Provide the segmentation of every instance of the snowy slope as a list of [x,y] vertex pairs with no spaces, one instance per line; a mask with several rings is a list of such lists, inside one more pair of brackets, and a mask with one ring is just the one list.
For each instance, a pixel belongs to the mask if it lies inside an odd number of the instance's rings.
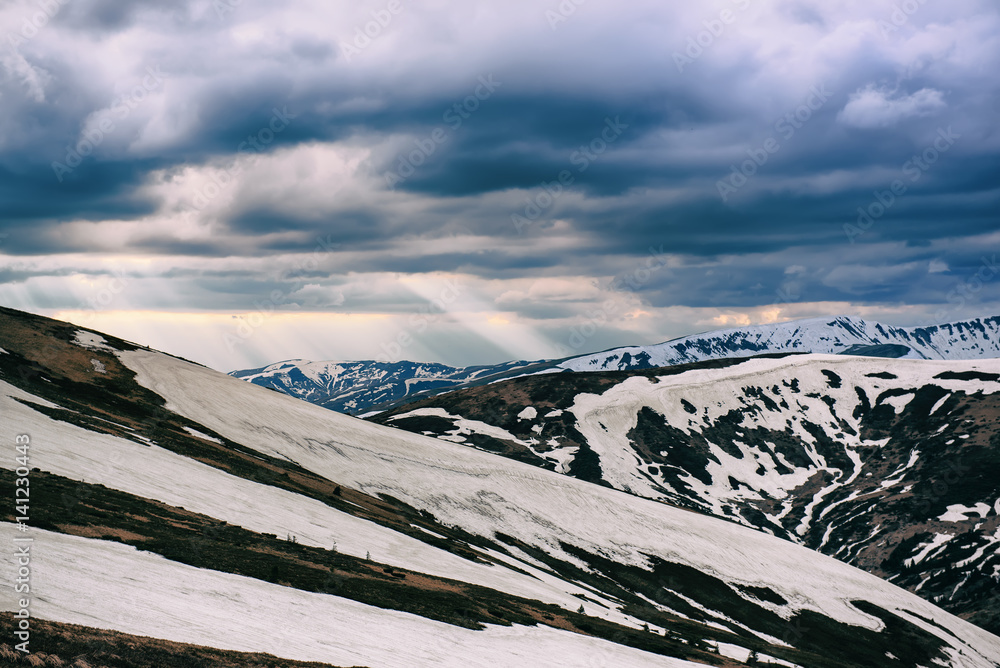
[[620,373],[575,374],[519,379],[433,398],[378,416],[379,422],[496,452],[644,497],[705,511],[817,549],[901,584],[992,629],[1000,629],[1000,369],[1000,359],[974,361],[896,360],[824,355],[797,355]]
[[1000,659],[1000,639],[946,613],[917,597],[837,561],[771,536],[596,486],[444,442],[365,423],[249,386],[239,381],[153,352],[131,351],[118,354],[124,363],[136,372],[138,381],[167,399],[169,408],[259,452],[286,457],[306,468],[369,493],[386,493],[482,536],[491,536],[498,525],[515,538],[569,561],[576,560],[566,549],[567,544],[629,565],[648,566],[650,554],[679,561],[735,585],[766,586],[779,593],[795,609],[810,609],[837,620],[871,629],[881,628],[882,622],[860,611],[851,601],[866,600],[892,611],[966,653],[963,666],[990,666]]
[[[34,612],[41,618],[230,649],[344,664],[399,666],[446,665],[684,665],[665,656],[713,662],[712,646],[741,665],[753,649],[804,667],[845,668],[863,664],[885,668],[993,666],[1000,657],[1000,639],[876,577],[772,536],[450,443],[349,418],[159,353],[62,323],[0,310],[0,412],[0,441],[31,433]],[[981,506],[952,506],[950,520],[985,511]],[[12,511],[0,514],[0,533],[9,538]],[[0,464],[0,479],[13,480],[14,459]],[[549,413],[524,409],[517,414],[528,423]]]
[[[474,631],[404,613],[377,608],[341,598],[302,591],[249,578],[198,569],[115,543],[40,531],[35,533],[32,565],[37,586],[35,614],[40,617],[176,641],[248,652],[265,652],[292,659],[377,668],[399,668],[405,666],[436,666],[460,668],[522,668],[526,666],[565,667],[630,666],[656,668],[686,668],[701,665],[651,654],[595,638],[545,627],[491,627],[482,631]],[[7,545],[18,533],[12,524],[0,522],[0,536]],[[13,610],[12,602],[4,598],[2,610]],[[9,563],[5,562],[7,582],[12,580]]]
[[[31,464],[73,480],[86,481],[208,515],[262,534],[295,535],[300,543],[327,548],[336,540],[338,551],[360,557],[369,552],[381,563],[475,584],[576,610],[580,600],[576,595],[593,593],[564,582],[555,582],[543,572],[529,575],[469,561],[392,530],[339,511],[316,500],[275,487],[232,476],[219,469],[157,447],[84,429],[68,423],[49,420],[17,400],[40,400],[0,380],[0,442],[13,442],[17,433],[29,432],[34,442],[46,445],[35,449]],[[608,610],[609,618],[639,626],[625,616]],[[532,571],[527,564],[518,564],[519,569]],[[2,466],[13,466],[13,459]]]
[[[901,328],[855,318],[842,316],[831,318],[818,318],[721,330],[686,337],[650,346],[631,346],[569,359],[558,364],[559,368],[580,371],[650,368],[719,358],[742,357],[766,353],[791,352],[818,353],[856,353],[882,356],[930,359],[972,359],[1000,356],[1000,316],[925,327]],[[871,349],[876,346],[889,348],[884,354]]]

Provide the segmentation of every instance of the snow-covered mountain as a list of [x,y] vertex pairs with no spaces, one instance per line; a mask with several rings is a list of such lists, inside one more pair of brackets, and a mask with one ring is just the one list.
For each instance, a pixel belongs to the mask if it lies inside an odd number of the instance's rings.
[[808,546],[886,578],[1000,634],[1000,359],[957,361],[879,359],[811,354],[715,361],[643,371],[531,376],[431,398],[373,417],[377,421],[454,442],[463,443],[637,495],[715,515]]
[[529,362],[516,361],[495,365],[458,368],[434,363],[361,361],[349,362],[314,362],[293,359],[256,369],[233,371],[231,375],[340,412],[355,414],[388,409],[419,398],[523,374],[568,371],[600,371],[649,368],[715,359],[784,352],[849,354],[875,357],[939,359],[975,359],[1000,356],[1000,316],[929,327],[899,328],[847,317],[833,317],[722,330],[686,337],[655,345],[626,347],[567,359]]
[[230,375],[263,387],[267,387],[339,412],[354,414],[369,410],[374,406],[391,405],[416,395],[446,391],[478,381],[485,381],[516,373],[536,363],[519,361],[490,366],[454,367],[435,363],[363,361],[325,361],[290,360],[255,369],[233,371]]
[[[24,443],[26,465],[13,455],[0,459],[0,476],[9,490],[30,485],[30,517],[19,532],[20,513],[12,502],[0,510],[2,540],[30,537],[30,608],[33,649],[93,665],[211,665],[326,666],[652,667],[741,666],[761,661],[799,667],[994,668],[1000,661],[999,638],[884,580],[775,536],[441,440],[365,422],[277,394],[191,363],[75,326],[4,309],[0,313],[0,443]],[[21,602],[0,597],[0,622],[8,642]],[[2,566],[13,582],[13,559]],[[0,643],[0,656],[16,651]],[[201,664],[175,658],[196,655]]]
[[766,353],[793,352],[845,354],[879,357],[929,359],[976,359],[1000,356],[1000,315],[968,321],[923,327],[901,328],[855,318],[842,317],[818,318],[721,330],[681,338],[655,345],[625,347],[564,360],[557,365],[561,368],[576,371],[619,370],[657,367],[722,358],[744,357]]

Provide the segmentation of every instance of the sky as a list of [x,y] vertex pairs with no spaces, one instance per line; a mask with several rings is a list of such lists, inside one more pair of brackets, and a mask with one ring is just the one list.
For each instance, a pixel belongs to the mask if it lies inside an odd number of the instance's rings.
[[0,303],[97,329],[227,371],[289,359],[405,359],[462,365],[565,356],[735,326],[843,313],[903,326],[1000,314],[1000,6],[992,0],[897,1],[715,0],[711,2],[575,0],[366,0],[358,2],[231,0],[5,0],[0,6]]

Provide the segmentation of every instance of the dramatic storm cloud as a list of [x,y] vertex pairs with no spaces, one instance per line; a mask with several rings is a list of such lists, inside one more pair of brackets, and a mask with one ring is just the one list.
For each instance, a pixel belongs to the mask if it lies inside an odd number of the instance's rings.
[[226,370],[291,358],[370,358],[382,355],[464,364],[561,355],[581,325],[593,331],[579,352],[628,343],[648,343],[718,326],[845,313],[906,325],[1000,313],[1000,132],[1000,8],[991,0],[905,1],[721,0],[711,3],[581,0],[478,2],[375,0],[351,4],[298,0],[277,4],[260,0],[13,0],[0,9],[0,303],[98,327]]

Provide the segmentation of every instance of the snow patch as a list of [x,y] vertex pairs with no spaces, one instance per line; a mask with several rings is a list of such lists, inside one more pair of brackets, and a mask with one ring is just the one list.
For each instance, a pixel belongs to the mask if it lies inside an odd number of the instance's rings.
[[893,407],[896,415],[901,414],[905,408],[916,395],[912,393],[902,394],[904,395],[885,397],[879,405],[889,405]]
[[90,350],[108,352],[118,352],[113,348],[107,344],[106,340],[100,335],[92,332],[81,330],[77,330],[74,335],[73,343],[79,346]]
[[978,514],[980,518],[985,518],[990,510],[990,505],[981,502],[971,507],[967,507],[961,504],[948,505],[947,512],[938,518],[939,521],[952,522],[959,522],[968,520],[967,515],[974,513]]
[[201,439],[219,444],[223,444],[223,441],[217,438],[210,436],[188,426],[184,426],[183,429],[191,435]]
[[952,395],[949,393],[944,396],[936,402],[929,412],[929,415],[933,415]]
[[733,659],[740,662],[746,662],[752,651],[741,646],[731,644],[722,642],[718,642],[717,647],[720,655]]
[[904,565],[911,567],[919,563],[936,550],[955,537],[949,534],[936,533],[933,538],[929,542],[921,544],[921,551],[911,558],[904,561]]
[[517,416],[519,420],[532,420],[536,418],[537,412],[535,408],[531,406],[528,406],[521,411]]

